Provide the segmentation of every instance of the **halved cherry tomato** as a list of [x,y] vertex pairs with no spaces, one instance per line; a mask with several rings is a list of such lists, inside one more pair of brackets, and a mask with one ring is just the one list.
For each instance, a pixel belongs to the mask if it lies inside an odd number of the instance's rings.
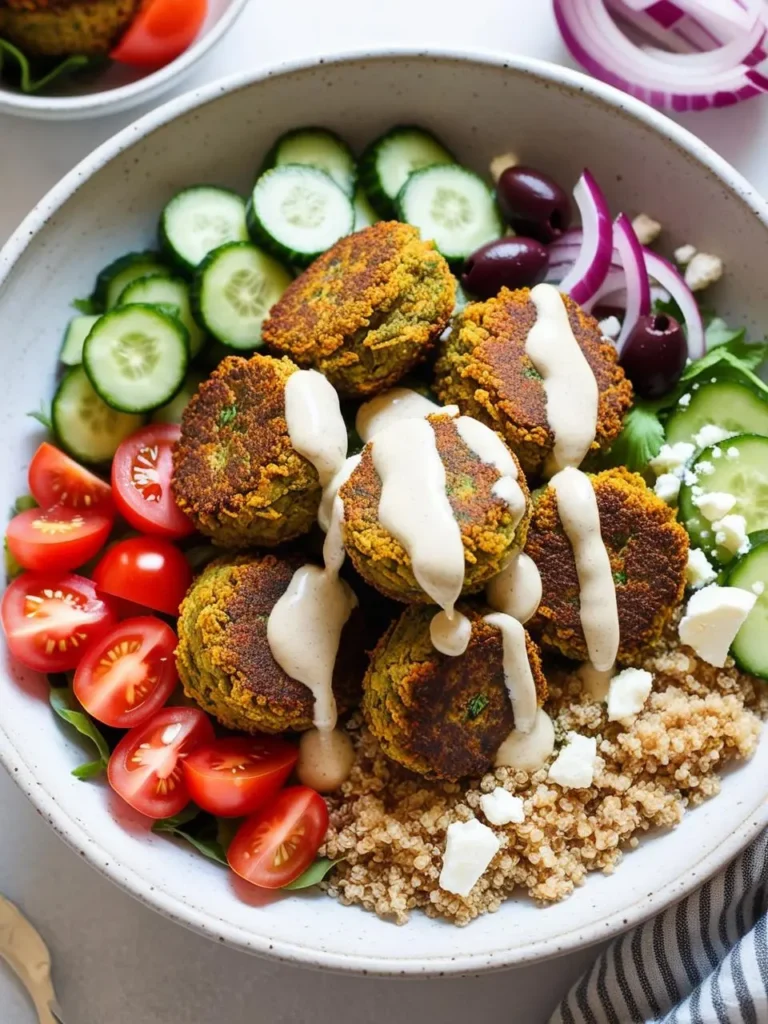
[[207,9],[207,0],[145,0],[128,29],[110,55],[114,60],[131,65],[143,67],[159,67],[173,60],[188,48],[197,35],[204,21]]
[[177,615],[181,603],[192,580],[192,573],[186,558],[170,541],[157,537],[144,536],[119,541],[107,550],[94,569],[93,578],[101,591],[168,615]]
[[78,510],[61,506],[55,506],[45,510],[38,508],[27,510],[15,516],[8,525],[6,536],[9,551],[22,567],[35,571],[58,572],[76,568],[93,558],[105,544],[111,530],[113,521],[112,516],[103,514],[98,511]]
[[97,640],[111,629],[117,621],[111,602],[98,594],[93,581],[72,574],[24,573],[9,585],[2,600],[2,622],[11,655],[27,666],[41,672],[60,672],[72,670],[78,665],[88,644]]
[[176,504],[171,487],[173,469],[172,450],[180,435],[180,428],[174,424],[154,424],[139,430],[119,446],[112,462],[112,482],[115,500],[119,511],[130,524],[142,532],[173,538],[179,538],[194,533],[194,526]]
[[91,644],[76,670],[73,685],[75,695],[92,717],[109,726],[126,729],[141,725],[166,703],[178,679],[174,656],[177,640],[175,632],[160,619],[147,616],[124,621],[97,643]]
[[301,875],[313,861],[326,833],[329,818],[325,800],[315,791],[303,785],[285,788],[269,803],[246,821],[236,834],[227,852],[228,862],[233,871],[247,881],[262,888],[275,889],[285,886]]
[[81,510],[98,510],[106,514],[113,514],[112,491],[110,485],[81,466],[67,455],[49,443],[43,442],[31,460],[28,472],[30,492],[41,507],[46,508],[58,505]]
[[120,741],[111,756],[108,768],[108,779],[114,791],[136,810],[149,817],[157,819],[177,814],[188,804],[190,797],[181,767],[182,760],[200,744],[212,742],[214,735],[212,725],[205,713],[198,709],[187,707],[166,707],[159,711],[144,724],[129,731]]
[[279,790],[290,774],[298,758],[298,748],[277,737],[264,736],[260,737],[237,737],[218,740],[209,746],[200,747],[185,760],[183,767],[191,798],[200,807],[216,815],[227,817],[241,817],[252,813],[268,801]]

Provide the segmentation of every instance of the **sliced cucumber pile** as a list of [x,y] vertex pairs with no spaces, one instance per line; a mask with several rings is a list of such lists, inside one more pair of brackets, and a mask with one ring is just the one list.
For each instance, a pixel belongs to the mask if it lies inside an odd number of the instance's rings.
[[740,588],[756,594],[757,598],[755,605],[739,631],[731,648],[731,653],[740,669],[758,677],[768,680],[768,535],[757,536],[750,537],[752,544],[750,551],[738,559],[731,568],[727,578],[727,585]]
[[355,216],[351,198],[328,174],[318,168],[302,165],[285,165],[269,170],[258,179],[253,189],[247,212],[248,226],[254,240],[278,258],[292,264],[306,266],[346,235],[353,231]]
[[261,325],[271,309],[293,279],[282,265],[250,243],[232,243],[213,251],[203,262],[196,275],[193,293],[196,315],[214,337],[229,348],[240,350],[254,350],[262,345]]
[[124,289],[134,280],[147,274],[164,273],[167,269],[159,253],[152,251],[127,253],[111,263],[99,273],[92,298],[95,306],[101,310],[109,310],[116,306]]
[[95,391],[112,408],[122,412],[138,414],[151,411],[169,402],[183,384],[189,362],[189,337],[180,320],[160,311],[156,306],[135,304],[120,307],[100,318],[89,334],[83,350],[83,365]]
[[212,186],[194,186],[179,193],[164,207],[160,222],[160,235],[163,246],[174,262],[186,271],[195,270],[209,252],[225,243],[248,240],[245,213],[245,201],[233,191]]
[[312,166],[325,172],[350,196],[354,195],[357,172],[355,160],[350,148],[340,137],[330,130],[322,128],[311,127],[289,131],[277,140],[264,162],[262,173],[272,168],[288,164]]
[[187,375],[181,388],[170,402],[155,410],[151,416],[152,422],[161,423],[170,423],[175,424],[180,423],[184,411],[189,402],[194,395],[205,378],[204,374],[192,371]]
[[61,445],[75,458],[83,462],[97,464],[110,461],[120,444],[143,425],[145,419],[141,416],[121,413],[107,406],[93,388],[83,367],[77,366],[69,370],[60,382],[52,403],[52,423],[54,432]]
[[427,167],[443,164],[455,164],[455,159],[433,135],[421,128],[410,126],[400,126],[392,129],[371,143],[362,154],[359,166],[360,181],[372,205],[381,217],[389,219],[396,216],[395,201],[410,175]]
[[353,204],[355,217],[354,224],[354,231],[358,231],[377,222],[379,219],[376,213],[362,189],[358,188],[355,193]]
[[670,445],[682,441],[691,442],[696,434],[706,425],[713,424],[732,433],[768,434],[768,403],[750,387],[733,381],[723,380],[706,384],[691,392],[688,404],[678,405],[666,423],[666,440]]
[[86,339],[91,329],[98,319],[100,315],[82,315],[73,318],[67,327],[60,352],[59,358],[62,363],[67,366],[79,365],[82,361],[82,350]]
[[179,318],[188,332],[190,345],[190,356],[194,358],[201,350],[205,341],[205,332],[195,321],[192,310],[189,287],[184,279],[166,274],[150,274],[133,281],[122,293],[118,305],[142,304],[175,307]]
[[492,191],[479,176],[455,164],[432,166],[416,172],[408,177],[397,198],[398,218],[419,228],[423,239],[433,239],[440,252],[451,262],[462,261],[482,245],[501,236],[504,229]]

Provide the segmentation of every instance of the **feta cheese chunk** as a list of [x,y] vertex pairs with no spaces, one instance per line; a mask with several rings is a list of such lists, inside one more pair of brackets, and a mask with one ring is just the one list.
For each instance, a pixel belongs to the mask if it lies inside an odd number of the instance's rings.
[[763,581],[757,581],[752,584],[750,588],[755,595],[759,597],[764,593],[765,589],[765,585]]
[[652,674],[645,670],[634,668],[627,668],[615,676],[611,681],[607,701],[608,721],[617,721],[637,715],[642,709],[651,691],[653,678]]
[[721,259],[715,255],[697,252],[691,259],[686,268],[684,277],[686,283],[692,291],[700,291],[715,283],[723,276],[723,264]]
[[679,406],[685,408],[690,405],[692,398],[691,392],[686,392],[688,393],[683,394],[679,400],[678,403]]
[[750,543],[747,534],[745,517],[737,514],[730,514],[717,521],[713,522],[716,542],[732,553],[746,553],[750,547]]
[[616,316],[609,316],[598,323],[603,337],[612,341],[617,338],[621,330],[621,323]]
[[566,739],[566,745],[562,747],[549,770],[548,775],[549,780],[567,788],[581,789],[590,787],[593,782],[597,752],[596,747],[596,738],[584,736],[574,732],[568,732]]
[[696,450],[694,444],[687,442],[678,442],[673,445],[663,444],[658,455],[649,461],[649,465],[657,475],[672,473],[681,477],[685,466]]
[[664,473],[657,478],[654,489],[655,493],[664,501],[668,504],[674,504],[677,502],[681,485],[681,480],[679,476],[671,473]]
[[674,252],[674,258],[677,264],[681,266],[687,266],[696,254],[697,250],[691,243],[677,248]]
[[721,519],[729,513],[736,503],[736,499],[731,493],[712,491],[693,496],[692,500],[694,505],[699,508],[702,515],[711,522]]
[[713,584],[693,594],[688,603],[685,614],[679,625],[679,634],[681,642],[692,648],[698,656],[711,665],[718,667],[724,667],[733,640],[755,604],[757,597],[754,593],[734,587],[721,587]]
[[632,226],[639,241],[643,245],[649,245],[657,239],[661,233],[662,227],[661,223],[655,220],[645,213],[641,213],[632,220]]
[[702,449],[718,443],[732,436],[732,433],[714,424],[708,424],[700,429],[693,439],[697,448]]
[[500,848],[500,841],[488,826],[473,818],[465,822],[455,822],[448,826],[446,845],[439,882],[440,888],[466,898],[483,874]]
[[690,548],[688,554],[688,558],[686,572],[686,581],[691,588],[697,589],[710,583],[716,579],[717,574],[710,563],[704,551],[699,548]]
[[510,152],[495,156],[491,161],[489,167],[490,174],[494,183],[498,181],[504,171],[508,168],[518,166],[520,162],[519,157],[515,154]]
[[490,793],[484,793],[480,799],[481,808],[489,822],[494,825],[501,826],[511,823],[522,823],[525,817],[523,800],[519,797],[515,796],[503,787],[499,786]]

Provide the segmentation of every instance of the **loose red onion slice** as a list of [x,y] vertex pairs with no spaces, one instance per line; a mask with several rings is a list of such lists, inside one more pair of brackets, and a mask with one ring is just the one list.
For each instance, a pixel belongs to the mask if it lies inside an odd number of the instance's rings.
[[651,306],[650,284],[642,247],[628,217],[621,212],[616,219],[613,229],[613,238],[614,244],[619,253],[624,271],[626,294],[625,316],[617,341],[617,349],[620,354],[629,335],[640,317],[649,314]]
[[610,268],[613,250],[612,228],[609,208],[602,191],[589,171],[585,170],[574,188],[573,193],[580,212],[582,225],[582,244],[573,266],[560,283],[560,290],[568,294],[582,306],[601,286]]
[[669,292],[670,296],[678,305],[683,315],[688,344],[689,358],[693,360],[703,357],[706,350],[704,325],[694,295],[677,269],[665,259],[647,248],[642,248],[647,273]]

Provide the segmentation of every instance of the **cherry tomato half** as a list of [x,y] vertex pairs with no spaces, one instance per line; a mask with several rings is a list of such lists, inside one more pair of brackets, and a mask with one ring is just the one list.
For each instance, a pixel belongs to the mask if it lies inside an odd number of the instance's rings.
[[139,67],[159,67],[172,61],[188,48],[197,35],[203,23],[207,10],[207,0],[145,0],[133,21],[110,55],[115,61]]
[[235,873],[254,885],[269,889],[281,888],[298,878],[312,863],[323,840],[328,826],[328,812],[324,799],[315,791],[303,785],[285,788],[268,804],[246,820],[234,837],[227,854],[229,865]]
[[141,725],[163,706],[170,696],[177,682],[177,674],[174,656],[177,640],[174,631],[160,619],[148,616],[126,620],[96,643],[92,644],[77,667],[73,684],[75,695],[92,717],[109,726],[126,729]]
[[143,532],[171,538],[179,538],[194,533],[194,526],[176,504],[171,487],[173,469],[172,450],[180,435],[180,428],[173,424],[154,424],[139,430],[119,446],[112,462],[112,482],[115,500],[119,511],[129,524]]
[[175,616],[192,580],[192,573],[186,558],[170,541],[157,537],[144,536],[119,541],[107,550],[94,569],[93,578],[101,591],[162,613]]
[[78,510],[61,506],[55,506],[45,510],[38,508],[25,511],[15,516],[9,523],[6,535],[9,551],[20,565],[30,570],[55,572],[73,569],[82,565],[96,555],[107,541],[113,522],[111,515],[105,515],[98,511]]
[[253,813],[277,793],[290,774],[298,758],[298,748],[277,737],[265,736],[261,737],[237,737],[218,740],[209,746],[200,747],[184,761],[184,772],[191,798],[197,805],[213,814],[226,817],[240,817]]
[[88,644],[97,640],[116,624],[116,614],[110,601],[97,593],[95,583],[74,574],[24,573],[10,584],[3,597],[1,614],[3,627],[12,656],[36,671],[53,673],[72,670],[78,665]]
[[48,508],[57,505],[80,510],[98,510],[105,514],[113,514],[112,491],[110,485],[81,466],[67,455],[49,443],[43,442],[31,460],[28,472],[30,492],[41,507]]
[[157,819],[177,814],[186,806],[190,798],[180,762],[200,744],[212,742],[214,735],[212,725],[205,713],[198,709],[187,707],[166,707],[159,711],[142,725],[130,730],[120,741],[111,756],[108,768],[108,779],[115,792],[137,811],[151,818]]

